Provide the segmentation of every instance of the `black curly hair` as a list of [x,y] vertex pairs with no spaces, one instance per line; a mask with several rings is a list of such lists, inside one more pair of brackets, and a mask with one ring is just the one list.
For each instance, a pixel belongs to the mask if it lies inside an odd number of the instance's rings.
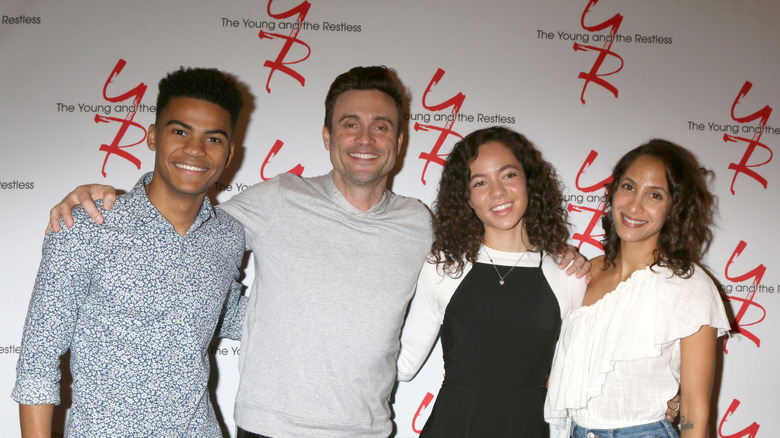
[[455,145],[446,162],[438,188],[438,194],[434,204],[434,229],[435,235],[430,262],[442,265],[444,272],[453,277],[461,276],[466,262],[474,263],[484,236],[484,225],[469,205],[470,192],[469,188],[470,170],[469,165],[477,156],[481,145],[490,142],[498,142],[507,146],[522,165],[525,174],[528,204],[523,216],[523,225],[535,251],[542,250],[552,254],[558,254],[564,249],[569,235],[566,210],[562,202],[562,186],[553,167],[541,158],[541,153],[522,135],[505,127],[495,126],[471,132]]
[[612,180],[606,187],[606,195],[605,213],[602,219],[602,226],[605,231],[605,236],[602,242],[605,253],[604,269],[614,265],[620,250],[620,238],[616,232],[612,215],[612,206],[615,193],[627,169],[640,157],[650,157],[659,161],[663,164],[671,197],[671,206],[666,220],[659,233],[658,245],[654,253],[654,262],[651,266],[661,266],[670,268],[676,275],[686,278],[693,274],[694,264],[698,264],[712,241],[711,227],[714,215],[715,199],[708,189],[705,177],[713,172],[701,168],[694,157],[682,147],[663,139],[653,139],[648,142],[630,151],[619,160],[612,172]]
[[231,122],[231,127],[235,127],[243,103],[243,99],[235,81],[225,73],[213,68],[188,68],[182,67],[178,70],[170,73],[159,82],[156,109],[157,118],[161,114],[172,98],[183,97],[195,98],[213,103],[225,109],[230,114]]

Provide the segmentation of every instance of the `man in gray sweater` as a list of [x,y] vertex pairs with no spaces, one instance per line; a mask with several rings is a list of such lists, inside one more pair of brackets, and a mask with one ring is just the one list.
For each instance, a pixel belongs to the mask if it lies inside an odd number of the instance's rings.
[[[305,179],[287,173],[257,184],[219,206],[245,225],[247,248],[254,252],[255,273],[243,331],[240,361],[240,382],[234,410],[240,438],[361,437],[385,438],[392,432],[389,399],[395,379],[400,332],[405,309],[414,291],[416,278],[430,249],[432,237],[429,211],[420,201],[392,194],[387,188],[388,173],[394,168],[403,140],[402,89],[386,67],[356,67],[336,78],[327,93],[323,140],[334,168],[329,174]],[[83,187],[52,210],[55,217],[78,200],[112,193],[106,186]]]
[[388,400],[394,384],[400,332],[406,307],[414,291],[416,279],[431,245],[432,235],[429,211],[420,201],[392,194],[386,187],[388,175],[395,165],[403,139],[401,128],[403,114],[401,89],[384,67],[356,67],[336,79],[327,94],[325,124],[322,135],[334,169],[328,174],[310,179],[284,174],[242,192],[220,206],[246,226],[247,247],[255,252],[255,280],[252,286],[239,361],[240,381],[235,408],[235,421],[240,428],[254,433],[240,432],[238,436],[301,437],[387,437],[392,429]]

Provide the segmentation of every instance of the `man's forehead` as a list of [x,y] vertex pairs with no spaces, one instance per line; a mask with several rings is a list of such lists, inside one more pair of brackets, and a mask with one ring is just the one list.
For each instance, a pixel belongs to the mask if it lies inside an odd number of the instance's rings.
[[355,116],[359,113],[369,113],[376,116],[382,116],[391,117],[391,120],[395,120],[397,116],[396,106],[391,96],[379,90],[350,90],[341,94],[337,99],[334,106],[334,116],[340,118],[348,114]]

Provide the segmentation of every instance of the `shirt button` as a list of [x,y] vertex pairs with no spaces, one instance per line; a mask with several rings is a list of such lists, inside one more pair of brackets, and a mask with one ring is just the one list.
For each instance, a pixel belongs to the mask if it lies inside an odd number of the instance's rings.
[[174,401],[178,401],[179,398],[178,395],[174,395],[170,398]]
[[588,432],[586,436],[588,438],[596,438],[596,435],[592,432]]

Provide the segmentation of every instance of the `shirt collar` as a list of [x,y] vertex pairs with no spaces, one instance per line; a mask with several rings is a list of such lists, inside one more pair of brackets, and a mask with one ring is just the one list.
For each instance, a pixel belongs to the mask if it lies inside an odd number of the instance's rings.
[[[151,182],[153,176],[153,172],[148,172],[142,176],[132,189],[126,196],[126,201],[130,210],[133,214],[142,224],[146,224],[158,218],[165,220],[150,200],[144,187]],[[209,196],[205,196],[195,220],[189,229],[188,233],[197,229],[205,222],[211,218],[216,217],[216,213],[208,197]]]
[[381,214],[387,210],[391,197],[391,192],[387,189],[384,190],[383,195],[380,201],[368,210],[364,212],[352,205],[344,196],[338,188],[333,180],[333,170],[327,174],[318,177],[328,197],[340,206],[345,210],[359,216],[369,216]]

